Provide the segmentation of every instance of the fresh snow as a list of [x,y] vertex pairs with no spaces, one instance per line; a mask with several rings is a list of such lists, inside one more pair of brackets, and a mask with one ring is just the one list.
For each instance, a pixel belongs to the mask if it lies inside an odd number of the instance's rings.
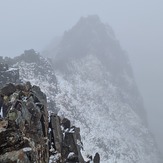
[[[123,93],[124,96],[129,96],[128,92],[125,92],[112,82],[111,78],[109,73],[104,71],[104,68],[97,58],[91,55],[90,55],[79,61],[73,62],[73,67],[71,64],[74,73],[68,76],[62,74],[58,71],[56,74],[58,81],[58,86],[60,90],[56,98],[57,107],[60,108],[59,115],[63,115],[67,117],[72,120],[75,126],[79,126],[81,129],[81,133],[83,144],[84,149],[84,153],[91,154],[100,153],[102,163],[114,162],[121,163],[128,163],[135,162],[142,163],[146,162],[151,163],[156,162],[157,158],[157,155],[154,142],[153,141],[148,130],[139,117],[133,110],[132,106],[130,105],[119,97],[119,93]],[[126,75],[126,82],[129,82],[130,85],[134,82]]]
[[[80,127],[84,151],[81,152],[86,156],[92,154],[94,155],[97,151],[100,155],[101,159],[101,163],[115,162],[120,163],[157,163],[158,159],[157,150],[153,139],[149,131],[140,117],[134,110],[135,110],[134,102],[139,104],[139,98],[131,97],[130,91],[122,89],[118,84],[115,84],[111,73],[105,69],[105,68],[101,63],[98,58],[90,54],[80,60],[73,61],[71,67],[69,68],[71,72],[70,75],[66,75],[56,70],[56,75],[57,81],[53,78],[55,75],[52,69],[48,68],[46,73],[35,72],[39,68],[45,68],[45,66],[38,65],[35,63],[28,63],[21,61],[14,65],[20,69],[20,76],[23,81],[29,81],[34,85],[38,85],[47,96],[48,102],[55,101],[56,105],[54,109],[58,108],[59,110],[58,114],[63,117],[69,118],[74,126]],[[124,73],[122,76],[123,80],[132,88],[135,84],[131,77]],[[50,157],[50,162],[57,159],[55,155]],[[45,65],[48,65],[47,61],[45,59]]]

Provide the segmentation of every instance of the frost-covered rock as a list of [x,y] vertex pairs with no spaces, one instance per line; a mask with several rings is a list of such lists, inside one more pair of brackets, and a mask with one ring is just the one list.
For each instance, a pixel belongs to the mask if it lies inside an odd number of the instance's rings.
[[[0,98],[1,96],[0,105],[0,110],[1,114],[0,121],[0,162],[7,163],[9,162],[12,163],[18,162],[23,163],[63,163],[65,162],[70,163],[74,162],[79,163],[86,163],[81,153],[81,143],[80,129],[70,125],[72,124],[70,122],[67,118],[61,118],[54,113],[49,112],[48,115],[46,96],[40,89],[39,87],[31,85],[29,81],[26,84],[18,85],[11,84],[11,83],[0,89]],[[68,125],[66,125],[68,121]]]

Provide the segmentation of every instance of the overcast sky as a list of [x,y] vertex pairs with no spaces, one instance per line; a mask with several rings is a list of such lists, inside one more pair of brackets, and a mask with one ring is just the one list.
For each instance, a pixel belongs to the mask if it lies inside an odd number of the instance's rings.
[[87,0],[26,0],[0,0],[0,56],[15,56],[21,54],[26,49],[34,48],[36,51],[43,51],[53,38],[62,34],[66,30],[72,27],[78,20],[82,16],[86,16],[90,14],[97,14],[104,23],[108,23],[113,29],[117,37],[121,44],[123,49],[127,51],[134,69],[136,79],[140,90],[144,98],[145,107],[148,112],[149,122],[150,126],[155,134],[163,151],[163,99],[163,0]]

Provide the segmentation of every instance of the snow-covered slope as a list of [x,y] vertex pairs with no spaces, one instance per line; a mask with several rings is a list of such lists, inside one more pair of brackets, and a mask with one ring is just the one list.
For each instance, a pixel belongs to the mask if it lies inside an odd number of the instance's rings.
[[46,94],[47,97],[48,107],[51,111],[52,108],[56,113],[57,109],[55,103],[55,98],[57,91],[57,82],[55,74],[53,68],[52,68],[49,60],[44,58],[32,49],[30,50],[26,50],[22,55],[17,57],[13,59],[13,67],[15,67],[19,69],[19,71],[20,79],[24,82],[30,81],[32,85],[36,85],[40,87],[42,91]]
[[[132,107],[128,103],[121,100],[118,93],[122,93],[120,89],[111,82],[109,80],[109,76],[107,73],[103,74],[97,78],[97,71],[88,70],[91,68],[91,64],[100,70],[102,69],[99,64],[97,59],[90,56],[85,58],[81,61],[77,63],[74,68],[77,74],[73,75],[67,79],[63,75],[58,73],[57,75],[60,91],[56,99],[57,105],[60,109],[59,113],[73,120],[75,125],[80,126],[82,138],[86,152],[86,153],[99,152],[104,161],[101,162],[120,162],[129,163],[136,162],[143,163],[147,162],[150,163],[156,162],[157,158],[155,145],[151,136],[149,132],[138,115],[133,111]],[[83,77],[83,73],[88,75]],[[106,75],[104,80],[103,75]],[[93,63],[89,63],[92,61],[93,59]],[[86,65],[88,62],[88,68]]]
[[65,33],[60,43],[54,53],[54,65],[58,82],[59,92],[56,97],[57,107],[60,108],[59,114],[67,117],[73,121],[76,126],[80,126],[85,149],[85,153],[99,152],[102,159],[101,163],[136,163],[155,163],[159,162],[159,154],[153,138],[146,126],[146,115],[141,97],[136,86],[131,67],[128,59],[125,53],[121,48],[110,27],[101,23],[97,16],[90,16],[86,18],[81,18],[79,22],[69,31]]

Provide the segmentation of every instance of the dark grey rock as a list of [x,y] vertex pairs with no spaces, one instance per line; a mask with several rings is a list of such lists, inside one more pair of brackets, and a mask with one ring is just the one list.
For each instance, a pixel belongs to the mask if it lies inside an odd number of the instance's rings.
[[46,103],[46,97],[38,88],[36,92],[32,92],[32,86],[31,88],[28,82],[23,86],[17,86],[13,84],[9,84],[1,89],[0,88],[1,96],[1,106],[3,109],[7,110],[0,122],[0,162],[18,162],[16,161],[23,162],[31,163],[36,162],[48,163],[49,159],[49,148],[47,143],[48,139],[48,114],[46,106],[42,104],[38,106],[35,100],[35,96],[29,96],[31,93],[36,95],[40,94],[42,98],[41,101],[45,101],[43,102]]
[[97,153],[96,153],[94,158],[93,161],[95,163],[100,163],[100,155]]
[[69,129],[71,125],[70,120],[69,120],[66,118],[65,117],[62,121],[62,125],[64,128],[65,129]]
[[1,89],[0,94],[4,96],[9,96],[15,92],[16,90],[16,86],[14,84],[10,83],[8,84],[4,87]]
[[62,139],[62,135],[60,123],[60,117],[56,115],[52,114],[50,117],[50,124],[52,131],[52,138],[54,142],[54,144],[56,151],[59,151],[57,152],[61,153],[61,150],[62,146],[61,148]]

